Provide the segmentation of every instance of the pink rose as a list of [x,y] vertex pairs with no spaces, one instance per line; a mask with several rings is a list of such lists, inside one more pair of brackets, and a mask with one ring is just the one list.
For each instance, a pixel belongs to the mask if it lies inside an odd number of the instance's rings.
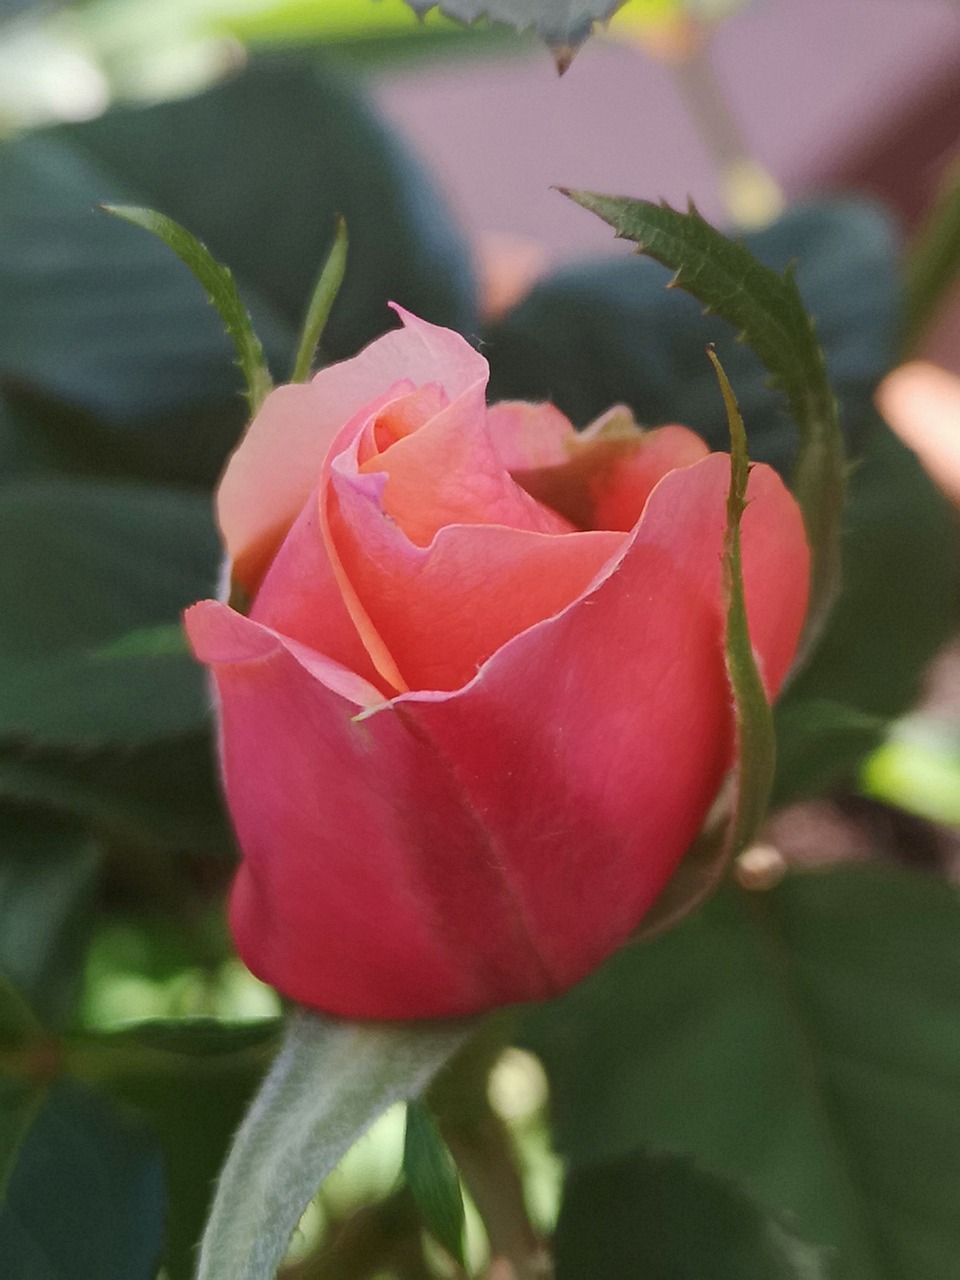
[[[555,995],[585,975],[629,936],[664,886],[700,827],[734,755],[731,700],[724,664],[720,566],[730,462],[682,426],[640,433],[618,409],[580,435],[552,405],[486,404],[487,362],[460,337],[400,311],[404,326],[305,384],[280,387],[269,396],[226,469],[219,491],[219,518],[234,576],[252,600],[248,617],[212,599],[191,607],[185,619],[194,650],[217,680],[224,784],[244,857],[232,894],[231,921],[239,951],[254,972],[298,1002],[348,1017],[394,1019],[455,1015]],[[752,636],[768,692],[774,696],[793,657],[807,604],[808,552],[800,511],[775,472],[753,467],[743,525],[744,578]]]

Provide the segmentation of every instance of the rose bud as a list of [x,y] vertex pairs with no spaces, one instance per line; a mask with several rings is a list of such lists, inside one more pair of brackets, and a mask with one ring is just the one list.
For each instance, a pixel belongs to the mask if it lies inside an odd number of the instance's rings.
[[[462,337],[399,311],[403,324],[353,358],[269,395],[226,468],[217,500],[233,582],[251,603],[247,616],[213,599],[192,606],[185,619],[194,652],[216,678],[224,785],[243,855],[232,894],[231,924],[240,953],[254,973],[303,1005],[354,1018],[401,1019],[456,1015],[552,996],[579,980],[629,937],[666,884],[700,827],[736,754],[731,697],[725,666],[722,551],[731,463],[682,426],[640,432],[625,410],[614,410],[582,434],[552,405],[485,403],[488,364]],[[775,696],[794,655],[807,603],[809,559],[801,513],[775,471],[753,466],[742,528],[744,583],[752,641],[768,695]]]

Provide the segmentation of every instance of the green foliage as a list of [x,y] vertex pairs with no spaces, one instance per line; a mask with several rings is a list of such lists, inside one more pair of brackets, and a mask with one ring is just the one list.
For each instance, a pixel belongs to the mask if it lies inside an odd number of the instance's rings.
[[[816,323],[853,465],[843,526],[843,589],[815,653],[776,707],[780,756],[775,793],[778,802],[816,792],[822,784],[852,778],[889,718],[903,713],[917,696],[921,672],[955,626],[958,577],[950,510],[914,458],[879,421],[872,405],[873,389],[894,360],[899,316],[897,248],[888,221],[872,205],[843,201],[798,206],[768,229],[744,236],[744,246],[777,274],[796,261],[796,285]],[[553,399],[578,425],[585,425],[616,401],[626,402],[643,424],[685,421],[717,449],[727,448],[727,426],[704,349],[715,342],[746,422],[751,457],[789,473],[795,464],[796,431],[782,411],[782,398],[769,387],[765,368],[747,345],[730,342],[725,326],[682,293],[664,291],[672,275],[654,262],[620,258],[562,270],[538,284],[524,301],[485,336],[495,398]],[[837,718],[821,714],[825,700],[840,708],[848,728],[837,733]],[[857,720],[874,722],[874,732],[852,732]],[[796,725],[804,725],[802,742],[789,740]]]
[[438,1128],[426,1105],[418,1101],[407,1103],[403,1161],[403,1170],[416,1204],[428,1229],[461,1266],[465,1266],[464,1251],[464,1204],[459,1179],[451,1157],[442,1139]]
[[619,1160],[576,1168],[568,1180],[555,1240],[557,1280],[594,1280],[598,1277],[649,1276],[651,1280],[831,1280],[830,1253],[798,1239],[789,1226],[753,1204],[734,1183],[700,1171],[687,1159],[656,1157],[640,1152]]
[[92,481],[48,479],[10,484],[0,490],[0,534],[6,550],[0,567],[0,588],[7,603],[0,626],[0,739],[54,747],[135,744],[196,732],[208,718],[202,674],[185,652],[151,653],[114,647],[126,631],[173,622],[182,608],[212,591],[219,551],[207,501],[203,497]]
[[14,813],[0,813],[0,974],[17,992],[46,1027],[62,1026],[67,1022],[77,993],[101,851],[95,841],[71,824]]
[[749,344],[771,376],[771,384],[784,393],[800,436],[800,448],[793,478],[794,491],[803,511],[812,555],[808,636],[816,639],[840,587],[840,535],[845,493],[844,452],[836,403],[815,329],[796,285],[792,265],[779,276],[762,263],[741,243],[727,239],[703,220],[692,206],[688,215],[645,201],[603,196],[581,191],[566,191],[571,198],[615,227],[618,237],[636,242],[639,251],[675,271],[673,282],[738,329],[738,339]]
[[168,217],[153,210],[124,205],[102,205],[103,211],[153,234],[175,253],[202,286],[210,303],[216,310],[236,349],[238,363],[245,378],[247,399],[251,416],[255,414],[273,385],[262,346],[254,331],[250,316],[243,304],[230,270],[215,260],[207,248],[188,231]]
[[0,1252],[5,1276],[13,1280],[154,1280],[163,1247],[166,1205],[158,1147],[143,1125],[94,1092],[70,1080],[29,1090],[4,1079],[0,1085],[0,1112],[5,1126],[17,1126],[16,1157],[0,1184]]
[[529,1012],[525,1036],[549,1069],[557,1146],[574,1170],[645,1150],[691,1154],[705,1170],[740,1181],[766,1211],[789,1214],[803,1238],[838,1249],[837,1274],[848,1280],[929,1280],[953,1274],[960,1251],[956,1205],[960,1190],[960,980],[960,898],[955,888],[937,879],[890,868],[869,866],[795,875],[767,894],[725,888],[684,925],[653,943],[626,949],[564,999]]
[[[230,344],[191,276],[161,244],[91,210],[98,203],[135,204],[161,210],[204,242],[217,260],[229,264],[275,373],[288,370],[337,212],[350,226],[352,257],[324,336],[323,361],[349,356],[393,323],[386,305],[392,298],[429,319],[468,330],[475,324],[471,278],[465,249],[429,179],[343,76],[305,59],[273,57],[255,61],[240,76],[198,97],[137,110],[116,110],[99,119],[24,136],[0,149],[0,378],[72,408],[74,439],[81,432],[127,472],[149,478],[210,484],[245,423],[238,372],[230,360]],[[25,400],[22,413],[40,417]]]

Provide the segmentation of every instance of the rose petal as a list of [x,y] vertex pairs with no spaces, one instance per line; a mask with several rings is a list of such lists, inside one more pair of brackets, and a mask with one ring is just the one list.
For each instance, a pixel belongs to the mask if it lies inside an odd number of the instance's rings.
[[355,719],[364,699],[343,683],[342,670],[210,600],[187,611],[186,624],[198,656],[213,667],[221,705],[224,776],[230,807],[244,855],[231,898],[231,924],[240,953],[254,972],[293,999],[353,1018],[400,1018],[454,1014],[514,1000],[519,987],[537,997],[552,989],[519,919],[498,869],[491,863],[484,826],[466,806],[436,748],[411,733],[399,714],[388,709],[369,721]]
[[491,405],[487,411],[487,430],[505,468],[510,472],[521,471],[562,464],[568,459],[571,447],[578,437],[572,423],[561,411],[550,403],[507,402]]
[[[440,530],[452,524],[500,525],[546,533],[564,533],[572,529],[567,521],[535,500],[512,479],[486,430],[485,383],[474,384],[418,430],[396,440],[386,451],[370,458],[358,468],[362,474],[381,472],[388,477],[383,494],[383,511],[397,522],[411,541],[425,547]],[[356,472],[353,449],[333,462],[332,475],[335,483]]]
[[452,331],[428,324],[396,306],[404,327],[384,334],[354,358],[322,370],[307,384],[279,387],[269,395],[228,462],[218,490],[218,516],[228,555],[241,582],[252,592],[269,558],[316,485],[325,455],[339,429],[384,390],[400,380],[409,380],[412,387],[435,381],[452,400],[470,386],[486,380],[488,364],[466,341]]

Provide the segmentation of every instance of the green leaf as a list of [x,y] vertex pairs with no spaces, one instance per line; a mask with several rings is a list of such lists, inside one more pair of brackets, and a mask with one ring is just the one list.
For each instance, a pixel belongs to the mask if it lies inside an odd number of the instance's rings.
[[342,285],[346,268],[348,241],[346,221],[338,216],[334,242],[319,276],[309,304],[299,347],[291,375],[291,382],[305,382],[310,375],[315,355],[328,321],[331,310]]
[[829,1280],[833,1274],[829,1252],[800,1240],[786,1223],[757,1207],[735,1184],[699,1170],[690,1160],[638,1153],[622,1160],[575,1169],[567,1181],[555,1238],[556,1280],[593,1280],[597,1277],[639,1276],[677,1280]]
[[844,449],[836,402],[814,326],[796,286],[792,267],[779,276],[761,263],[743,243],[729,240],[703,220],[693,207],[686,216],[664,205],[579,191],[563,192],[614,227],[618,236],[636,242],[638,250],[676,271],[673,282],[736,327],[742,340],[748,342],[785,396],[802,442],[793,478],[794,490],[803,512],[812,553],[811,598],[807,624],[807,645],[817,638],[840,588],[840,544],[845,493]]
[[185,652],[171,652],[169,630],[138,642],[117,645],[129,631],[171,626],[183,607],[212,592],[220,552],[208,502],[203,496],[135,486],[81,481],[23,481],[0,488],[0,538],[6,551],[0,563],[0,591],[7,604],[0,622],[0,738],[59,747],[144,743],[197,732],[207,722],[207,698],[202,672]]
[[693,1156],[705,1170],[739,1180],[767,1211],[789,1213],[802,1237],[838,1249],[837,1272],[847,1280],[923,1280],[953,1274],[960,1251],[960,1163],[960,896],[955,888],[934,878],[880,865],[793,875],[767,894],[726,887],[682,926],[654,942],[626,950],[564,999],[528,1014],[526,1039],[548,1068],[557,1147],[574,1168],[619,1158],[644,1148]]
[[818,795],[834,787],[854,781],[857,764],[874,750],[884,738],[888,722],[885,716],[869,714],[841,703],[824,698],[788,699],[777,706],[774,712],[778,747],[777,771],[772,800],[773,808],[807,797]]
[[[5,1275],[17,1280],[154,1280],[163,1246],[165,1203],[160,1155],[150,1134],[106,1099],[70,1080],[55,1083],[39,1104],[26,1113],[15,1161],[0,1192],[0,1254]],[[15,1104],[8,1087],[0,1093],[0,1106]]]
[[888,740],[877,748],[867,760],[861,774],[861,790],[888,805],[898,807],[933,822],[960,827],[960,726],[953,720],[918,715],[905,719],[895,726]]
[[169,217],[153,210],[126,205],[104,205],[100,206],[103,211],[151,233],[164,243],[188,268],[205,291],[209,301],[217,311],[236,349],[238,363],[244,375],[250,416],[255,415],[273,385],[263,349],[229,268],[220,264],[197,238]]
[[595,23],[606,21],[626,0],[569,0],[560,6],[553,0],[407,0],[416,13],[423,14],[436,6],[446,16],[468,23],[484,18],[508,24],[520,31],[532,28],[551,46],[572,52],[590,35]]
[[903,326],[903,350],[908,353],[914,350],[950,292],[960,270],[960,163],[954,163],[947,171],[933,206],[909,250],[906,265],[905,298],[905,314]]
[[394,322],[386,303],[395,300],[430,320],[469,332],[476,324],[467,250],[430,178],[360,96],[355,78],[308,58],[256,58],[241,74],[202,95],[146,108],[112,111],[97,120],[30,133],[0,147],[0,379],[70,406],[74,454],[96,449],[96,467],[170,481],[211,484],[247,420],[239,376],[220,322],[189,273],[161,243],[91,211],[97,203],[131,204],[161,210],[204,242],[217,260],[229,264],[275,374],[288,370],[336,214],[341,211],[351,230],[351,261],[324,336],[323,362],[350,356]]
[[0,973],[19,993],[46,1027],[61,1027],[68,1021],[79,987],[79,981],[101,852],[96,842],[72,826],[21,813],[0,813]]
[[464,1231],[464,1210],[462,1192],[456,1169],[433,1118],[425,1104],[412,1100],[407,1105],[403,1161],[403,1170],[415,1201],[428,1229],[460,1265],[465,1267],[463,1235]]
[[83,1036],[72,1041],[70,1065],[126,1106],[134,1106],[158,1137],[163,1150],[168,1202],[167,1246],[164,1262],[171,1280],[192,1280],[198,1245],[218,1175],[231,1140],[275,1050],[280,1028],[276,1022],[236,1025],[195,1020],[185,1023],[146,1024],[127,1031]]
[[123,744],[94,752],[10,747],[0,753],[0,801],[49,810],[76,817],[120,841],[147,847],[233,852],[234,842],[223,807],[213,744],[208,732],[147,743],[135,749]]
[[350,1146],[393,1103],[417,1097],[440,1067],[464,1043],[469,1023],[388,1025],[336,1022],[302,1010],[290,1017],[284,1044],[236,1138],[221,1177],[201,1249],[197,1280],[272,1280],[307,1203]]

